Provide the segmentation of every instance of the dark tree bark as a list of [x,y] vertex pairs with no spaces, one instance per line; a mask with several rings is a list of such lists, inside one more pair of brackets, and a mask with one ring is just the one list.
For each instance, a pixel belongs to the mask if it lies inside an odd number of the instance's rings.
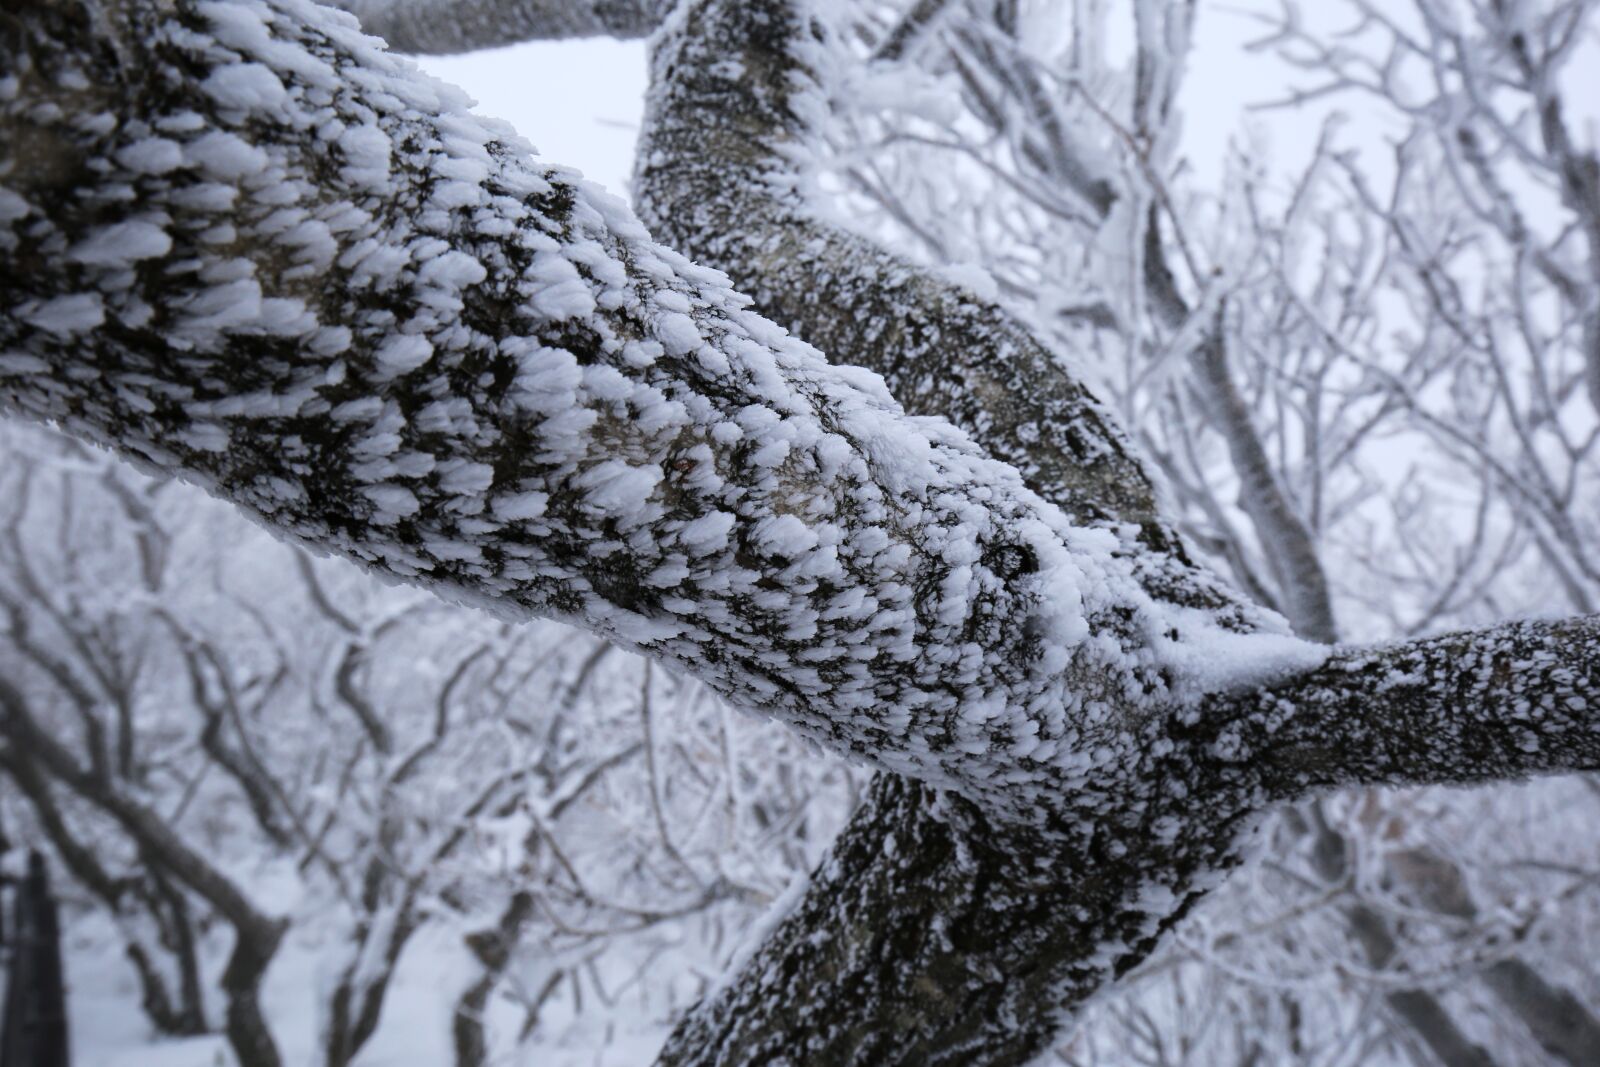
[[[941,294],[946,306],[977,303],[914,267],[815,220],[794,190],[804,185],[793,161],[804,154],[806,104],[808,69],[793,45],[808,35],[791,4],[696,4],[678,36],[660,43],[637,185],[642,211],[661,235],[718,267],[757,297],[757,306],[840,358],[861,363],[885,374],[895,394],[911,408],[946,413],[992,452],[1010,457],[1067,454],[1074,470],[1095,476],[1094,458],[1072,455],[1080,422],[1059,406],[1043,417],[1021,405],[1040,404],[1072,388],[1055,356],[1027,337],[995,346],[992,324],[1008,318],[994,307],[977,316],[926,313],[928,301],[903,298],[908,283]],[[1325,643],[1336,639],[1326,584],[1311,540],[1271,476],[1262,448],[1232,385],[1220,332],[1200,349],[1192,363],[1241,473],[1243,497],[1272,557],[1288,614],[1298,633]],[[1464,1037],[1432,994],[1417,989],[1389,997],[1393,1009],[1446,1064],[1488,1062],[1484,1051]],[[1153,305],[1174,330],[1191,314],[1165,265],[1154,218],[1146,260]],[[1352,915],[1353,929],[1371,958],[1389,959],[1395,947],[1379,915],[1367,907]],[[1051,470],[1019,462],[1033,488],[1075,514],[1073,485]],[[1200,584],[1178,544],[1159,581],[1145,583],[1154,595],[1171,594],[1188,583]],[[1000,389],[973,388],[1031,347],[1043,356]],[[857,820],[861,833],[905,840],[904,828],[872,809]],[[1111,201],[1085,181],[1085,201],[1103,216]],[[914,327],[932,337],[896,335],[908,307],[915,310]],[[716,54],[738,54],[739,63],[720,68],[709,60]],[[1100,482],[1119,480],[1118,471],[1100,471]],[[1176,543],[1176,538],[1146,536],[1147,543]],[[1031,440],[1013,437],[1019,423]],[[1119,514],[1138,518],[1137,505]],[[976,318],[982,329],[962,328]]]
[[35,851],[29,854],[27,872],[14,891],[11,947],[3,1015],[0,1021],[0,1067],[70,1067],[66,998],[57,907],[51,891],[43,855]]
[[489,998],[512,962],[514,949],[533,910],[534,901],[529,893],[519,892],[512,896],[498,923],[492,928],[467,935],[467,945],[482,965],[483,972],[457,1000],[452,1021],[452,1034],[455,1053],[455,1067],[483,1067],[488,1061],[488,1046],[483,1017]]
[[1101,826],[1077,849],[1064,848],[1058,834],[994,821],[970,804],[900,778],[881,775],[798,902],[730,981],[681,1024],[662,1053],[660,1064],[904,1065],[1029,1063],[1049,1046],[1067,1005],[1078,1003],[1137,965],[1234,858],[1230,847],[1247,813],[1224,814],[1215,834],[1171,843],[1151,827]]

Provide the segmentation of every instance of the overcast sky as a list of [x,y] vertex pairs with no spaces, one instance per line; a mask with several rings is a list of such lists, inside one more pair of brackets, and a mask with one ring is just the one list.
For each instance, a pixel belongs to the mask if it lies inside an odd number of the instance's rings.
[[462,87],[478,100],[481,112],[511,122],[549,161],[576,168],[614,192],[624,194],[646,86],[644,43],[596,40],[564,42],[538,42],[459,57],[427,58],[422,65],[434,75]]

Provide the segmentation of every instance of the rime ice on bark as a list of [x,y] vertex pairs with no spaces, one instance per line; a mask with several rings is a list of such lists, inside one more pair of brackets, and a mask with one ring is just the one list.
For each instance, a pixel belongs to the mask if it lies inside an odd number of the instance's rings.
[[[1178,619],[1147,596],[1115,556],[1115,537],[1077,528],[947,424],[904,416],[875,377],[841,369],[758,318],[715,276],[652,244],[620,203],[556,170],[531,164],[521,143],[466,113],[463,99],[374,47],[338,15],[296,1],[180,4],[171,18],[138,8],[140,63],[117,70],[134,111],[117,119],[103,113],[108,58],[45,43],[31,48],[27,75],[60,87],[47,105],[31,94],[6,108],[7,129],[52,148],[70,180],[43,185],[18,172],[6,186],[25,208],[0,237],[13,261],[41,266],[8,277],[5,393],[13,406],[192,475],[301,540],[520,612],[566,617],[702,676],[738,705],[766,710],[825,743],[1033,820],[1090,784],[1113,794],[1142,757],[1133,739],[1203,688],[1184,666],[1216,627],[1200,616]],[[1292,643],[1264,642],[1237,661],[1247,676],[1308,660]],[[1123,619],[1113,639],[1094,636],[1094,619]],[[48,39],[71,42],[74,28],[58,25]]]
[[[1307,766],[1342,762],[1332,751],[1307,752],[1325,724],[1320,714],[1291,723],[1258,704],[1217,695],[1168,733],[1152,733],[1125,768],[1152,789],[1120,788],[1098,808],[1082,793],[1079,806],[1096,817],[1046,841],[974,814],[947,820],[903,796],[860,813],[801,905],[740,979],[703,1004],[676,1034],[666,1059],[676,1066],[717,1062],[717,1048],[758,1061],[804,1037],[822,1058],[903,1057],[898,1062],[1021,1063],[1044,1046],[1058,1021],[1039,1005],[1076,1003],[1149,952],[1155,932],[1176,920],[1237,857],[1236,832],[1259,755],[1285,749],[1299,774],[1273,772],[1272,791],[1294,796],[1317,780]],[[707,0],[686,6],[655,44],[654,78],[636,184],[642,212],[659,235],[722,269],[756,297],[758,309],[825,347],[833,361],[860,362],[881,371],[911,410],[950,415],[989,453],[1014,462],[1029,486],[1099,530],[1107,554],[1121,560],[1169,618],[1216,633],[1207,643],[1167,650],[1202,687],[1230,688],[1229,667],[1274,627],[1193,564],[1156,509],[1155,494],[1125,440],[1072,376],[1070,359],[1052,353],[1011,315],[959,278],[919,268],[831,224],[807,203],[813,121],[835,85],[858,88],[843,44],[813,17],[828,5],[774,0]],[[969,929],[993,919],[962,957],[881,947],[885,930],[936,928],[954,912]],[[1460,755],[1454,721],[1468,712],[1435,688],[1411,728]],[[971,904],[977,886],[1011,885],[1030,922],[1014,925]],[[1563,751],[1582,762],[1595,760],[1593,731],[1548,719]],[[1142,644],[1138,622],[1113,615],[1093,619],[1096,639]],[[1044,856],[1057,877],[1026,889],[1017,865]],[[897,990],[910,983],[922,990],[960,988],[960,998],[902,1000]],[[1486,773],[1521,773],[1531,766],[1515,759],[1484,762]],[[1024,731],[1012,739],[1011,756],[1026,759],[1036,740]],[[962,709],[965,723],[982,723],[989,709],[980,701]],[[1101,773],[1076,783],[1088,794],[1115,778]],[[1293,708],[1293,680],[1270,705]],[[1463,759],[1448,772],[1473,776],[1476,764]],[[1397,774],[1400,759],[1363,774]],[[852,991],[844,998],[813,993],[843,985]],[[781,985],[783,1008],[773,1009],[771,990]]]

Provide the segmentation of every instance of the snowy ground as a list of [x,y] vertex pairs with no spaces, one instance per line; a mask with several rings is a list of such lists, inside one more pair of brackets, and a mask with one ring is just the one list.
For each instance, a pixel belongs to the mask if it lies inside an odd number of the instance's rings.
[[[138,1006],[138,991],[130,965],[84,933],[67,946],[74,1067],[233,1067],[234,1060],[221,1035],[182,1040],[156,1040]],[[455,932],[427,926],[408,949],[388,998],[379,1030],[357,1058],[358,1067],[412,1067],[451,1063],[449,1006],[475,974]],[[639,1019],[636,1032],[617,1022],[598,1032],[572,1027],[558,1017],[539,1029],[560,1043],[534,1039],[514,1052],[503,1051],[491,1061],[496,1067],[631,1067],[650,1062],[665,1033],[663,1026]],[[286,1065],[310,1065],[319,1061],[316,1039],[320,1029],[314,992],[323,979],[316,971],[314,947],[304,937],[286,944],[268,977],[265,1001]],[[507,1035],[518,1026],[517,1012],[503,1002],[495,1004],[491,1028]]]

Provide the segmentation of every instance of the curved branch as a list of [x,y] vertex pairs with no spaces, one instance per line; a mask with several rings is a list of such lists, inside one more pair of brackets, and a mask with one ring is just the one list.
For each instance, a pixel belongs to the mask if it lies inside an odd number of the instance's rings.
[[1244,631],[1275,628],[1257,608],[1195,563],[1162,512],[1155,484],[1113,415],[1076,376],[1071,355],[1054,350],[1010,310],[817,217],[805,196],[812,116],[828,105],[816,69],[826,67],[829,49],[845,47],[811,17],[805,0],[695,0],[656,40],[634,190],[641,215],[654,232],[678,249],[727,272],[762,314],[791,328],[840,363],[853,363],[883,375],[893,396],[912,413],[947,418],[972,436],[987,453],[1017,468],[1030,488],[1083,524],[1102,526],[1121,542],[1116,550],[1150,596],[1209,613],[1219,626]]
[[[953,789],[1032,823],[1060,804],[1096,807],[1108,793],[1149,788],[1133,776],[1145,730],[1207,685],[1210,618],[1171,617],[1130,578],[1113,533],[1077,528],[944,422],[905,415],[874,376],[835,366],[757,317],[715,276],[652,244],[619,203],[528,156],[327,10],[299,0],[220,4],[181,0],[130,2],[103,28],[82,11],[36,0],[0,15],[8,69],[22,71],[21,90],[2,103],[0,401],[200,482],[303,542],[514,615],[557,616],[679,665],[737,704],[767,712],[829,747]],[[1061,478],[1125,500],[1159,530],[1147,484],[1103,411],[1069,378],[1056,395],[1076,449],[1051,461]],[[1301,649],[1238,637],[1239,667],[1248,676]],[[1012,326],[995,334],[972,304],[973,336],[1052,360]],[[1085,776],[1114,766],[1086,795]]]
[[914,413],[940,415],[981,436],[986,451],[1023,471],[1031,485],[1082,521],[1113,517],[1150,526],[1153,538],[1165,538],[1152,483],[1114,418],[1071,372],[1063,356],[1043,345],[1015,315],[969,290],[814,217],[800,192],[811,133],[805,117],[828,105],[811,61],[840,46],[797,0],[702,2],[691,3],[654,44],[652,84],[634,183],[642,217],[665,241],[728,272],[769,317],[790,325],[842,362],[855,362],[884,375],[895,395]]
[[365,32],[385,39],[395,51],[420,55],[459,54],[536,40],[608,37],[625,40],[646,37],[656,29],[673,0],[332,0],[332,4],[357,16]]
[[[1282,610],[1298,635],[1327,645],[1339,640],[1329,587],[1313,534],[1281,487],[1230,366],[1222,313],[1212,329],[1188,357],[1193,382],[1211,423],[1224,441],[1239,484],[1239,502],[1250,519],[1280,595]],[[1192,313],[1167,265],[1156,210],[1150,210],[1145,233],[1144,272],[1154,308],[1170,327],[1179,328]]]
[[1201,705],[1200,720],[1224,724],[1209,747],[1217,759],[1250,761],[1273,796],[1290,799],[1314,790],[1348,785],[1467,784],[1520,779],[1536,775],[1600,769],[1600,615],[1558,620],[1529,620],[1387,646],[1339,650],[1320,667],[1250,693],[1212,696]]
[[[1068,366],[1001,309],[813,217],[803,198],[807,120],[824,104],[811,63],[828,31],[808,24],[803,3],[698,2],[659,40],[653,61],[654,83],[636,184],[641,210],[659,234],[726,271],[757,298],[757,307],[823,345],[836,358],[883,372],[896,396],[912,410],[946,413],[990,452],[1016,463],[1032,488],[1083,519],[1124,518],[1144,522],[1144,537],[1126,549],[1151,595],[1204,606],[1223,618],[1233,594],[1210,595],[1211,578],[1184,559],[1181,544],[1162,530],[1137,460],[1115,434],[1098,434],[1091,397],[1083,408]],[[1071,1006],[1085,993],[1059,958],[1033,957],[1028,1001],[955,1004],[945,998],[983,984],[950,968],[917,936],[859,955],[874,923],[892,924],[912,900],[924,903],[906,930],[941,929],[951,924],[943,889],[976,875],[975,854],[998,866],[1024,855],[1050,864],[1057,877],[1049,892],[1019,892],[1013,902],[1086,891],[1081,845],[1027,840],[993,824],[943,858],[915,851],[927,825],[958,832],[910,803],[872,803],[857,814],[793,917],[773,931],[757,958],[685,1018],[663,1060],[678,1067],[693,1063],[757,1061],[775,1047],[808,1047],[820,1062],[857,1062],[872,1039],[908,1053],[883,1062],[931,1062],[929,1049],[951,1049],[954,1063],[1023,1063],[1029,1055],[993,1034],[972,1038],[999,1017],[1026,1020],[1015,1033],[1020,1044],[1039,1039],[1038,1006]],[[1325,582],[1306,535],[1269,476],[1244,478],[1276,548],[1289,545],[1283,580],[1298,628],[1324,642],[1335,639]],[[1116,843],[1143,861],[1123,872],[1126,908],[1150,870],[1209,870],[1226,863],[1227,844],[1200,832],[1184,843],[1216,850],[1196,865],[1164,843],[1123,828]],[[1029,956],[1002,935],[964,946],[960,966],[1015,981]],[[1042,914],[1028,932],[1036,944],[1076,936],[1076,914],[1064,908]],[[1168,276],[1151,280],[1157,305],[1175,325],[1190,315]],[[1202,381],[1231,383],[1219,345],[1195,357]],[[781,1021],[755,1003],[764,994],[770,1004],[773,974],[785,975],[780,1001],[795,1010]],[[1252,428],[1231,408],[1228,442],[1259,445]],[[1204,881],[1182,876],[1166,885],[1174,900],[1192,899]],[[1106,954],[1128,967],[1147,949],[1126,950]],[[851,917],[829,908],[840,894],[860,909]],[[1162,264],[1159,237],[1152,220],[1150,265]],[[871,967],[895,976],[888,990],[873,985]],[[896,989],[917,990],[916,1002],[897,1002]],[[1242,610],[1238,625],[1257,624]]]

